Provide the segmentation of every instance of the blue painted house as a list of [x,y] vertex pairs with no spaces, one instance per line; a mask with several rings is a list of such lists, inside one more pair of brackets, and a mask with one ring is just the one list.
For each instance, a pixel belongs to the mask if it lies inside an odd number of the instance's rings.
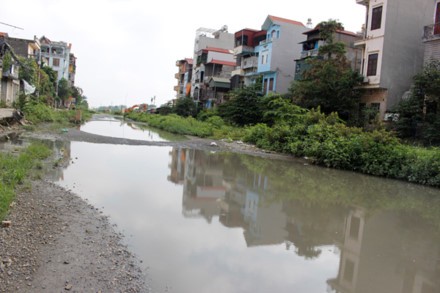
[[274,92],[282,94],[287,93],[289,87],[295,76],[295,65],[294,60],[299,59],[301,54],[302,48],[300,43],[307,38],[303,33],[309,29],[300,22],[269,15],[262,26],[262,30],[267,31],[266,40],[260,42],[255,49],[258,56],[258,65],[257,74],[262,76],[263,80],[263,94]]

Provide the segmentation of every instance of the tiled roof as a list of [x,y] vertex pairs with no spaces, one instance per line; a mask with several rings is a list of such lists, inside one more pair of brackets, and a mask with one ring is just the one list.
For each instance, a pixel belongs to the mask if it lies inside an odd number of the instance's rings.
[[298,21],[288,19],[275,16],[269,15],[268,17],[274,22],[281,22],[288,23],[301,26],[305,26],[304,24]]
[[210,64],[209,63],[213,64],[217,64],[229,66],[236,66],[236,62],[225,61],[223,60],[212,59],[208,62],[206,63]]

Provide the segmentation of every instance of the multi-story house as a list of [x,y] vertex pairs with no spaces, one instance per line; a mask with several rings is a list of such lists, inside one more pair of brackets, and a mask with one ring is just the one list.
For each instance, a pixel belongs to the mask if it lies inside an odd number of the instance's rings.
[[18,56],[26,58],[30,58],[35,59],[37,63],[38,62],[40,61],[40,44],[39,40],[35,35],[33,40],[32,40],[17,38],[10,37],[7,33],[3,33],[5,34],[0,35],[0,38],[3,38],[10,46],[14,51],[14,53]]
[[262,76],[263,94],[274,92],[282,94],[287,92],[292,81],[294,80],[295,70],[294,60],[299,59],[302,47],[300,43],[306,39],[304,32],[309,29],[300,22],[296,21],[269,15],[266,19],[262,26],[262,30],[268,31],[267,32],[265,41],[261,41],[255,50],[258,56],[258,66],[256,75]]
[[[314,29],[307,31],[303,33],[308,38],[302,42],[302,50],[301,55],[299,59],[295,60],[295,80],[300,80],[303,72],[310,66],[307,62],[308,59],[317,57],[320,47],[326,44],[325,39],[324,41],[320,35],[320,29],[318,25]],[[342,42],[345,46],[346,53],[345,55],[350,63],[353,70],[359,72],[361,67],[362,59],[362,51],[359,47],[355,47],[354,44],[355,42],[360,40],[361,36],[355,33],[343,30],[337,30],[333,35],[334,42]]]
[[210,108],[217,104],[221,104],[225,100],[225,95],[230,89],[230,82],[231,74],[234,69],[236,64],[232,50],[211,47],[207,47],[198,52],[195,65],[199,70],[196,71],[195,81],[197,86],[194,92],[194,97],[206,108]]
[[178,60],[176,61],[176,65],[178,68],[178,72],[174,75],[177,80],[177,85],[173,88],[176,92],[176,100],[190,95],[191,91],[191,84],[193,64],[193,59],[189,58],[185,58],[185,59]]
[[422,69],[424,49],[420,41],[422,28],[432,22],[432,5],[435,0],[356,0],[357,3],[366,6],[366,22],[363,40],[354,44],[363,50],[363,64],[360,72],[364,76],[363,93],[361,106],[369,106],[378,110],[381,117],[385,117],[385,111],[392,111],[412,84],[412,77]]
[[424,63],[428,63],[431,59],[440,60],[440,1],[435,1],[435,6],[433,7],[434,11],[433,16],[433,22],[430,24],[424,27],[424,33],[423,37],[424,47]]
[[75,85],[76,64],[76,59],[77,59],[73,53],[70,53],[69,56],[69,63],[68,80],[70,85],[73,86]]
[[[63,78],[69,81],[69,67],[71,59],[70,57],[71,49],[72,45],[64,42],[54,42],[44,36],[40,40],[41,50],[41,54],[42,62],[50,67],[58,73],[57,81],[59,81]],[[73,58],[74,61],[77,58]]]
[[[201,50],[209,48],[214,48],[227,50],[232,52],[234,45],[234,35],[227,32],[227,26],[223,26],[222,28],[218,30],[205,28],[199,28],[196,32],[196,36],[194,46],[194,53],[193,60],[194,60],[191,84],[191,97],[197,102],[203,102],[204,96],[203,98],[202,86],[205,81],[204,77],[206,77],[205,72],[205,62],[197,62],[199,55],[201,58]],[[234,60],[225,59],[221,59],[217,57],[214,57],[215,60],[227,61],[232,63]],[[211,61],[208,58],[207,61]],[[232,65],[235,66],[235,63]]]
[[[4,38],[0,38],[0,80],[1,78],[0,87],[0,102],[10,108],[17,99],[20,87],[20,83],[18,74],[19,72],[19,63],[18,58],[9,44],[5,40]],[[6,59],[7,54],[11,57]]]
[[248,86],[254,82],[255,82],[256,73],[258,69],[258,52],[255,51],[255,47],[259,45],[260,42],[265,40],[266,38],[267,31],[263,30],[243,29],[235,33],[235,43],[234,54],[237,64],[236,68],[232,73],[231,84],[231,88],[240,88],[244,86]]

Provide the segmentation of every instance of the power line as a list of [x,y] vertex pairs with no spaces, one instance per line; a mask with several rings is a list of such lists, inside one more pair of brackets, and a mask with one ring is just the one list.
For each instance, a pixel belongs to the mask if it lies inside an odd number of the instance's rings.
[[0,22],[0,24],[1,24],[12,27],[17,29],[24,30],[23,28],[12,25],[6,23]]

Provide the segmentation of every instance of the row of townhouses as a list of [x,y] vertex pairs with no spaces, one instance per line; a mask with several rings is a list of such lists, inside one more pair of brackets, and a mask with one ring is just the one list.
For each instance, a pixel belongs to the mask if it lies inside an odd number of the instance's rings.
[[[264,21],[260,30],[246,28],[234,33],[228,33],[226,25],[218,30],[203,28],[196,30],[193,57],[176,61],[178,72],[175,76],[178,81],[175,87],[176,99],[189,96],[205,107],[209,108],[224,101],[229,91],[235,88],[250,85],[258,80],[262,82],[263,94],[274,93],[286,94],[292,81],[300,79],[302,73],[308,66],[306,59],[316,57],[319,49],[324,43],[318,27],[312,28],[310,19],[306,25],[297,21],[269,15]],[[383,118],[407,94],[411,86],[413,76],[421,71],[424,63],[432,59],[440,59],[440,0],[353,0],[366,7],[365,22],[361,32],[354,33],[342,30],[335,33],[334,39],[346,45],[346,55],[353,68],[364,77],[362,86],[363,94],[359,108],[368,106],[378,110]]]
[[[35,60],[40,67],[45,66],[51,67],[57,74],[57,83],[63,78],[67,80],[70,86],[74,86],[75,82],[76,62],[76,57],[71,51],[72,45],[61,41],[52,41],[44,36],[40,38],[24,39],[11,37],[6,33],[0,33],[0,67],[2,74],[0,88],[0,100],[8,106],[11,106],[18,97],[20,87],[24,90],[30,89],[31,92],[35,90],[36,85],[29,84],[29,81],[19,80],[19,74],[20,64],[18,57],[30,58]],[[3,68],[2,57],[9,50],[12,54],[13,61],[9,68]]]

